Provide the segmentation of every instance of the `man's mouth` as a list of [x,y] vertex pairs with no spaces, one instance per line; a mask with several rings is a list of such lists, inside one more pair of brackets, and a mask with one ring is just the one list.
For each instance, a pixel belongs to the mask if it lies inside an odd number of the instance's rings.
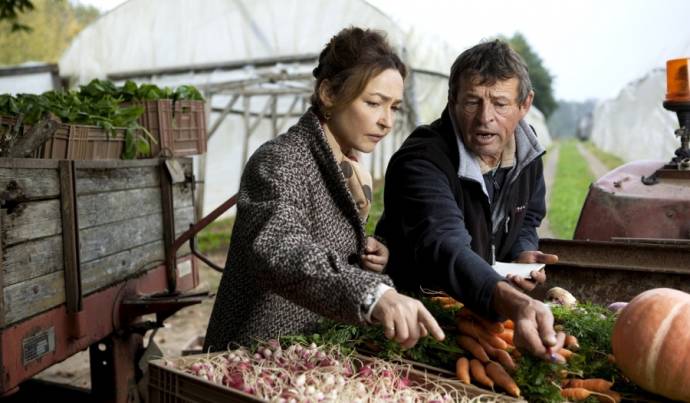
[[478,141],[478,142],[483,144],[492,142],[494,138],[497,134],[492,132],[484,131],[477,131],[476,133],[475,131],[475,136]]

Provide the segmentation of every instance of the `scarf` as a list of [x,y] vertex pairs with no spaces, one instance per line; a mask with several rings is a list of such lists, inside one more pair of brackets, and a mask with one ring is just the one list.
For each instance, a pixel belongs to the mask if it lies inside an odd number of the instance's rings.
[[349,155],[345,155],[334,137],[329,131],[324,129],[325,134],[329,145],[338,164],[344,176],[346,185],[349,191],[352,196],[359,214],[360,219],[364,222],[366,221],[371,207],[373,182],[370,173],[360,166],[357,156],[354,152]]

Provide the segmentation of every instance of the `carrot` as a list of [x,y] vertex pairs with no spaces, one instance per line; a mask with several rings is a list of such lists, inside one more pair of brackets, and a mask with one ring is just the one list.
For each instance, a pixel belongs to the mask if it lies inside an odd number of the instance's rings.
[[569,399],[578,400],[583,400],[588,398],[592,394],[589,390],[582,388],[563,388],[560,393],[562,397]]
[[502,388],[512,396],[516,397],[520,397],[520,390],[515,382],[505,370],[502,366],[495,362],[489,362],[486,367],[486,373],[493,381],[496,385]]
[[620,403],[622,399],[621,395],[618,393],[614,391],[608,390],[610,391],[602,392],[602,394],[597,396],[597,399],[602,403]]
[[565,348],[561,348],[558,352],[558,354],[559,354],[565,358],[567,360],[569,360],[572,356],[574,354],[572,351]]
[[514,330],[512,329],[505,329],[503,333],[497,334],[497,337],[501,339],[510,345],[514,345],[513,340],[514,334]]
[[445,309],[457,308],[461,308],[462,306],[462,304],[458,302],[453,302],[455,303],[442,304],[442,308]]
[[488,333],[501,333],[504,329],[503,324],[499,322],[494,322],[484,318],[472,312],[472,311],[465,307],[456,313],[456,319],[460,320],[462,318],[472,320],[470,321],[475,322]]
[[470,384],[469,361],[466,357],[460,357],[456,363],[456,375],[460,382],[467,384]]
[[608,392],[613,385],[613,383],[601,378],[591,378],[589,379],[570,379],[565,386],[572,388],[583,388],[587,389],[591,391],[600,392]]
[[508,347],[507,343],[503,340],[497,337],[495,334],[487,332],[484,328],[473,322],[466,320],[459,320],[457,323],[457,327],[460,332],[473,337],[477,339],[481,339],[485,340],[488,344],[495,348],[504,349]]
[[567,335],[565,339],[564,346],[566,348],[567,348],[572,351],[578,351],[580,347],[578,341],[576,337],[572,335]]
[[504,329],[514,329],[514,322],[511,320],[509,319],[503,322]]
[[470,369],[472,377],[475,381],[481,384],[490,388],[493,388],[494,383],[491,378],[488,377],[484,367],[482,363],[475,359],[470,360]]
[[431,297],[431,300],[440,304],[441,305],[451,304],[455,304],[459,302],[453,298],[449,296],[434,296],[436,297]]
[[504,350],[496,350],[496,354],[495,358],[509,373],[513,373],[516,371],[517,367],[510,354]]
[[483,362],[489,361],[489,358],[486,352],[483,348],[477,341],[470,337],[465,335],[460,335],[457,339],[457,344],[462,348],[470,353],[476,358]]
[[496,355],[499,350],[492,346],[485,340],[481,338],[477,338],[479,339],[476,339],[485,351],[489,357],[489,358],[496,359]]

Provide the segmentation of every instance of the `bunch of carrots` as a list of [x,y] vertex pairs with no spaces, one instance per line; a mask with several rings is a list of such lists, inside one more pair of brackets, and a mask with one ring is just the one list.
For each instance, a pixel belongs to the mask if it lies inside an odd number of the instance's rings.
[[[460,334],[457,338],[457,344],[474,358],[460,357],[456,363],[456,376],[462,383],[469,384],[473,381],[477,384],[492,389],[496,386],[502,389],[510,395],[516,397],[520,397],[520,389],[511,376],[518,369],[515,361],[521,357],[513,342],[514,326],[510,319],[503,322],[492,322],[475,314],[451,297],[441,296],[431,298],[445,308],[456,310],[456,326]],[[561,396],[570,400],[583,400],[591,396],[596,396],[602,401],[614,403],[620,402],[621,398],[616,392],[610,390],[612,383],[601,379],[564,379],[561,385]],[[564,347],[554,354],[566,361],[570,359],[580,347],[577,338],[567,334]]]

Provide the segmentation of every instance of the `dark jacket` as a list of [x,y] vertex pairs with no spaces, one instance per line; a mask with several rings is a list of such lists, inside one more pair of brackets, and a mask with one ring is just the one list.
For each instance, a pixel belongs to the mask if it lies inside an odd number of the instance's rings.
[[245,345],[255,340],[265,340],[287,334],[295,334],[313,331],[316,323],[324,317],[349,323],[364,323],[367,305],[371,304],[377,286],[382,283],[393,285],[387,276],[362,269],[357,265],[363,252],[365,238],[363,226],[341,170],[335,160],[316,115],[308,110],[288,132],[261,146],[248,161],[242,176],[230,250],[207,331],[204,350],[224,350],[230,341]]
[[501,194],[492,209],[478,164],[455,134],[446,108],[441,118],[429,125],[418,127],[406,140],[389,162],[385,181],[384,202],[385,210],[375,232],[386,240],[391,256],[386,270],[398,288],[415,292],[421,287],[444,290],[473,309],[490,317],[496,316],[490,307],[493,291],[498,281],[502,279],[491,267],[495,249],[495,260],[511,261],[523,250],[537,250],[538,242],[536,231],[545,213],[545,189],[541,156],[544,152],[530,126],[521,121],[516,132],[516,162],[508,173]]

